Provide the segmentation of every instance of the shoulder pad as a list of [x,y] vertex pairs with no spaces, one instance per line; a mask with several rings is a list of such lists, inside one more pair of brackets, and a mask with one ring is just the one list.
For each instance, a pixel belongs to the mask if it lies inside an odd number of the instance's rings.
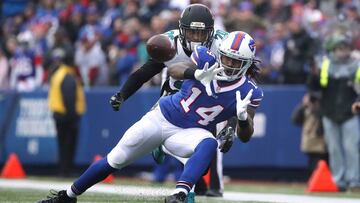
[[207,61],[209,63],[209,67],[213,65],[216,61],[216,57],[207,47],[203,46],[197,46],[193,52],[191,56],[191,60],[196,64],[199,69],[202,69]]
[[169,38],[169,39],[173,41],[178,34],[179,36],[179,30],[175,29],[173,30],[168,31],[162,34],[166,36]]
[[223,30],[217,29],[214,31],[214,33],[213,37],[214,41],[221,41],[226,38],[226,35],[227,37],[229,33]]

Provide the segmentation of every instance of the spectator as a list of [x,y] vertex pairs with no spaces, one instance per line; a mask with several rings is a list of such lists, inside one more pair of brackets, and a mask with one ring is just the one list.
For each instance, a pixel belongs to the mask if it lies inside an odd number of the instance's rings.
[[140,39],[141,41],[137,47],[137,54],[139,58],[139,62],[140,64],[144,64],[148,59],[149,58],[148,54],[146,50],[146,43],[147,41],[152,35],[150,28],[148,26],[143,25],[140,29]]
[[101,47],[101,46],[93,30],[89,30],[83,33],[80,37],[80,41],[76,48],[75,57],[75,63],[79,68],[81,75],[82,79],[84,82],[85,87],[90,87],[100,85],[106,85],[108,81],[107,80],[107,66],[105,54]]
[[231,13],[228,18],[225,18],[224,23],[223,21],[225,27],[228,32],[239,30],[243,31],[247,33],[252,33],[256,30],[265,28],[265,26],[260,18],[253,13],[253,6],[251,2],[247,1],[244,1],[238,4],[238,10],[233,10],[233,11],[232,15]]
[[116,74],[118,77],[118,84],[121,86],[126,80],[133,69],[135,65],[138,60],[137,51],[137,47],[140,42],[139,29],[140,31],[140,23],[137,18],[127,19],[122,31],[117,37],[114,42],[117,47],[117,55],[115,64]]
[[311,57],[315,55],[314,50],[312,47],[313,43],[312,39],[309,35],[304,29],[301,25],[300,19],[295,17],[287,22],[287,26],[290,32],[290,34],[285,43],[284,62],[281,70],[283,77],[283,82],[286,84],[304,84],[306,81],[307,74],[306,70],[306,66],[308,66],[310,62]]
[[62,24],[66,30],[69,35],[70,41],[73,43],[75,43],[78,37],[80,30],[84,25],[85,24],[83,15],[85,12],[85,8],[83,7],[79,4],[74,4],[76,5],[73,5],[71,13],[70,11],[70,16],[68,20],[64,19],[64,20],[62,23]]
[[139,12],[141,20],[145,22],[150,22],[153,16],[158,15],[162,10],[166,9],[166,3],[160,0],[144,0],[143,3]]
[[7,57],[6,56],[4,52],[0,46],[0,90],[8,90],[9,88],[9,82],[10,70]]
[[61,64],[55,71],[50,80],[50,85],[48,98],[49,108],[53,112],[53,116],[56,126],[59,154],[58,153],[59,173],[60,176],[70,176],[72,171],[77,143],[81,115],[85,112],[85,98],[83,89],[80,80],[76,74],[75,67],[73,63],[72,54],[63,49],[58,48],[57,51],[57,57],[61,60]]
[[[290,18],[291,14],[290,8],[289,7],[284,0],[271,0],[269,4],[270,4],[264,14],[264,18],[271,26],[271,24],[287,22],[285,21]],[[268,5],[267,3],[264,5]]]
[[166,19],[166,18],[161,17],[156,15],[157,16],[153,16],[153,19],[152,17],[150,25],[153,33],[156,34],[160,34],[164,33],[168,23]]
[[280,71],[284,61],[285,44],[285,40],[284,38],[286,31],[284,25],[280,23],[276,23],[270,30],[267,42],[269,43],[267,44],[270,54],[268,60],[268,66],[263,67],[261,73],[263,80],[264,83],[280,83],[281,81],[280,75]]
[[302,100],[302,103],[297,106],[294,111],[292,115],[292,119],[293,123],[297,125],[302,126],[301,143],[301,151],[305,153],[309,157],[308,162],[309,176],[315,168],[319,160],[327,160],[327,152],[326,147],[325,140],[323,136],[323,129],[321,121],[320,107],[319,105],[320,99],[318,94],[313,93],[309,93],[305,94]]
[[42,83],[43,73],[42,67],[38,66],[39,61],[36,60],[34,51],[29,48],[29,42],[25,39],[20,39],[25,41],[20,42],[14,37],[12,37],[7,40],[6,49],[11,55],[9,62],[10,67],[11,71],[10,78],[10,88],[15,90],[22,91],[32,91],[40,87]]
[[[261,0],[252,1],[248,0],[221,0],[217,1],[205,0],[166,1],[162,0],[142,0],[70,1],[38,0],[34,1],[18,0],[14,3],[9,0],[4,0],[2,6],[0,36],[0,45],[5,47],[5,40],[14,37],[19,39],[26,38],[37,67],[42,70],[41,66],[49,62],[44,59],[53,48],[56,30],[60,27],[64,27],[64,33],[68,36],[73,45],[88,31],[95,33],[96,40],[107,55],[105,59],[105,64],[109,64],[110,79],[108,82],[107,73],[102,74],[101,84],[119,85],[126,78],[128,73],[134,70],[139,62],[148,56],[144,53],[144,45],[139,38],[143,30],[142,26],[151,28],[151,34],[159,34],[177,27],[179,17],[182,9],[191,3],[202,3],[210,6],[214,16],[216,29],[225,27],[227,31],[236,30],[242,30],[258,36],[259,31],[263,32],[257,37],[259,44],[257,48],[263,59],[262,75],[264,83],[279,83],[298,84],[304,83],[309,67],[313,61],[312,57],[321,47],[316,47],[328,36],[336,32],[344,33],[352,36],[354,48],[353,57],[360,58],[360,15],[357,1],[320,1],[316,0],[296,1],[273,0],[269,1]],[[6,55],[9,61],[14,56],[5,49]],[[125,37],[129,31],[136,34],[130,37]],[[289,38],[284,34],[290,29]],[[141,20],[141,30],[138,23],[133,22]],[[154,82],[150,85],[159,85],[159,82]],[[135,27],[127,29],[128,25]],[[96,71],[92,74],[97,75]]]
[[46,79],[48,78],[49,73],[51,73],[56,69],[57,69],[60,64],[61,60],[61,50],[65,50],[66,53],[73,54],[73,47],[69,40],[69,39],[66,32],[61,26],[56,32],[54,38],[54,44],[52,48],[44,55],[44,64]]
[[320,64],[320,76],[311,75],[311,85],[312,89],[321,91],[322,95],[320,102],[321,111],[323,116],[322,120],[324,128],[324,132],[329,154],[330,166],[333,178],[340,190],[358,190],[360,186],[360,162],[359,150],[360,132],[358,117],[353,115],[351,108],[356,99],[357,95],[354,89],[354,84],[360,83],[360,72],[359,61],[350,57],[352,48],[351,45],[351,38],[343,35],[335,35],[333,38],[334,46],[328,57],[324,57]]
[[126,20],[132,18],[137,18],[141,17],[139,15],[140,3],[136,0],[132,0],[134,1],[127,1],[123,10],[123,16],[122,16],[124,20]]
[[28,3],[28,0],[17,0],[16,3],[11,0],[3,0],[2,3],[1,12],[3,16],[7,17],[12,16],[16,14],[18,14],[24,11],[25,8],[27,3]]

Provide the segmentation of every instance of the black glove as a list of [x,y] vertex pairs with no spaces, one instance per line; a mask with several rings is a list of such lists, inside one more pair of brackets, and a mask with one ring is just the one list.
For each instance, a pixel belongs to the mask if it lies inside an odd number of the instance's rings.
[[121,94],[119,92],[117,93],[111,97],[109,102],[111,105],[114,111],[119,111],[119,109],[124,100]]
[[235,138],[235,131],[232,127],[228,125],[229,126],[227,126],[221,130],[217,136],[217,139],[220,143],[219,148],[221,152],[225,153],[229,151],[232,145]]

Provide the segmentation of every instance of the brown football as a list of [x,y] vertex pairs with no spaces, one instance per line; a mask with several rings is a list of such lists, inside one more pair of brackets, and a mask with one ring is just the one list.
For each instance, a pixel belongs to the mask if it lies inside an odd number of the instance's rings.
[[170,40],[169,38],[164,35],[159,34],[151,37],[147,42],[146,48],[148,53],[150,57],[159,62],[165,62],[170,60],[175,56],[176,52],[175,46],[173,44]]

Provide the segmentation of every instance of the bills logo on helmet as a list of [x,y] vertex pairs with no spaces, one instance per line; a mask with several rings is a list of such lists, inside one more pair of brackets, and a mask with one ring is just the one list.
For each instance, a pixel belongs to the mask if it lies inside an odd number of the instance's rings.
[[237,32],[231,45],[231,49],[237,51],[239,50],[241,43],[245,35],[245,33],[243,32]]
[[249,43],[249,47],[252,52],[254,52],[254,51],[256,48],[255,41],[252,39],[250,39]]

